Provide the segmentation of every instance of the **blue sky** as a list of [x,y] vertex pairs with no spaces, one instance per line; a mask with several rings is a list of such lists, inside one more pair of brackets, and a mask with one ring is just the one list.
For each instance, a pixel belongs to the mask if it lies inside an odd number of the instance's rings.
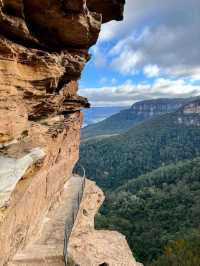
[[146,99],[164,97],[188,97],[200,94],[200,54],[199,50],[200,36],[200,15],[199,17],[200,4],[200,0],[170,0],[166,1],[154,0],[149,1],[143,0],[127,0],[125,8],[124,22],[117,22],[113,21],[103,25],[99,39],[96,45],[89,50],[93,57],[85,68],[80,83],[80,94],[84,96],[88,97],[93,106],[127,106],[137,101]]

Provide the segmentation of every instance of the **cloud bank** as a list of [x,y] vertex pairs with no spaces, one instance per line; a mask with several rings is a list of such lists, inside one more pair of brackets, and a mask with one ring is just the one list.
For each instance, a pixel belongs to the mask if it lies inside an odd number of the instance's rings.
[[131,81],[128,81],[123,84],[117,86],[113,86],[97,88],[81,89],[80,91],[81,95],[88,97],[90,101],[93,106],[129,106],[138,101],[146,99],[159,98],[170,98],[187,97],[198,96],[200,91],[200,85],[195,85],[191,83],[185,82],[187,81],[181,79],[173,81],[169,79],[157,78],[153,84],[135,84]]
[[[192,96],[200,94],[200,62],[200,53],[199,49],[200,37],[200,0],[166,0],[168,1],[154,0],[149,1],[143,0],[127,0],[125,11],[125,18],[123,22],[111,22],[103,26],[99,41],[96,47],[92,50],[94,57],[94,66],[98,69],[108,69],[108,77],[103,77],[104,81],[113,78],[109,76],[109,71],[117,73],[119,80],[115,84],[108,86],[103,82],[99,84],[102,88],[84,88],[81,92],[91,100],[94,105],[129,105],[138,100],[160,97],[177,97]],[[134,79],[140,75],[139,82]],[[129,81],[124,82],[125,78]]]
[[144,71],[147,65],[156,65],[168,74],[175,76],[196,76],[200,71],[200,54],[199,50],[200,34],[200,15],[199,17],[200,4],[200,0],[192,0],[188,1],[184,0],[170,0],[166,1],[154,0],[150,1],[142,0],[128,0],[125,10],[125,20],[121,23],[113,22],[103,27],[100,39],[99,46],[106,41],[116,40],[115,46],[111,48],[108,54],[109,61],[112,60],[111,65],[122,74],[134,74],[138,71]]

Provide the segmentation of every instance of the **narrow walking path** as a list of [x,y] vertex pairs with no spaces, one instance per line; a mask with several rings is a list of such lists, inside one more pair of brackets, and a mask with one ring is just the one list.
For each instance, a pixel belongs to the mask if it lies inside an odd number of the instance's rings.
[[53,266],[60,265],[58,266],[64,265],[63,248],[64,250],[65,225],[71,224],[74,219],[73,217],[74,213],[74,209],[77,208],[77,200],[80,196],[83,188],[83,178],[78,176],[72,176],[66,183],[64,188],[64,192],[61,197],[60,201],[57,207],[49,212],[43,220],[40,231],[37,236],[35,240],[23,249],[16,254],[10,266],[12,265],[29,266],[44,265]]

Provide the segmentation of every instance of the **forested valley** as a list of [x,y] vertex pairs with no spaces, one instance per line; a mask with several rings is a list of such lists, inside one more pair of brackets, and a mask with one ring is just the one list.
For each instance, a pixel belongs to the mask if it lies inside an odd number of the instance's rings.
[[198,266],[200,259],[200,229],[199,225],[200,217],[200,114],[194,109],[200,105],[198,100],[192,105],[192,111],[186,106],[165,114],[154,117],[140,123],[123,133],[103,139],[92,138],[82,143],[80,153],[79,165],[84,166],[87,176],[96,181],[106,194],[106,200],[96,219],[96,225],[98,229],[106,228],[122,232],[127,238],[135,257],[145,265],[158,266],[179,266],[179,260],[184,258],[185,266]]

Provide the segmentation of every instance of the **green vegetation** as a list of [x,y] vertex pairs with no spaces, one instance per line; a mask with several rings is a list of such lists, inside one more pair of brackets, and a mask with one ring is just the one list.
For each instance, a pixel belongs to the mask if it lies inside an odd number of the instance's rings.
[[178,114],[176,113],[164,115],[141,124],[134,127],[126,133],[101,140],[92,140],[82,143],[80,151],[80,164],[84,165],[87,176],[96,181],[98,185],[106,190],[115,189],[129,180],[137,177],[143,174],[165,165],[176,162],[180,160],[191,159],[200,155],[200,131],[199,127],[191,126],[187,126],[183,124],[178,124]]
[[138,117],[133,115],[130,109],[127,109],[115,114],[108,118],[100,122],[93,124],[90,125],[82,129],[82,139],[96,138],[98,136],[112,135],[122,133],[126,131],[132,127],[136,124],[142,122],[144,119],[143,115]]
[[164,254],[156,261],[151,264],[151,266],[199,266],[200,264],[200,234],[199,230],[195,230],[190,233],[191,234],[183,239],[181,239],[177,240],[170,243],[165,247]]
[[134,126],[150,119],[159,115],[175,111],[182,105],[192,100],[191,98],[186,99],[182,99],[176,98],[178,99],[161,99],[147,100],[135,103],[130,109],[123,110],[118,113],[113,115],[102,121],[88,126],[82,129],[82,140],[104,136],[114,135],[123,133],[127,131]]
[[[160,168],[129,182],[112,193],[107,195],[107,199],[100,213],[97,217],[96,222],[98,228],[108,228],[120,231],[127,236],[128,241],[136,257],[145,263],[149,263],[162,254],[164,248],[170,240],[180,239],[194,228],[198,228],[200,219],[200,158],[192,160],[180,162],[175,165],[171,165]],[[154,264],[158,266],[163,264]]]
[[104,189],[107,198],[99,214],[96,218],[96,228],[106,228],[119,231],[125,234],[135,257],[147,266],[199,266],[200,254],[200,237],[197,231],[199,227],[200,213],[200,114],[184,113],[182,108],[175,112],[166,114],[138,124],[125,133],[103,139],[91,139],[82,143],[79,163],[85,167],[86,175],[96,181],[98,185]]

